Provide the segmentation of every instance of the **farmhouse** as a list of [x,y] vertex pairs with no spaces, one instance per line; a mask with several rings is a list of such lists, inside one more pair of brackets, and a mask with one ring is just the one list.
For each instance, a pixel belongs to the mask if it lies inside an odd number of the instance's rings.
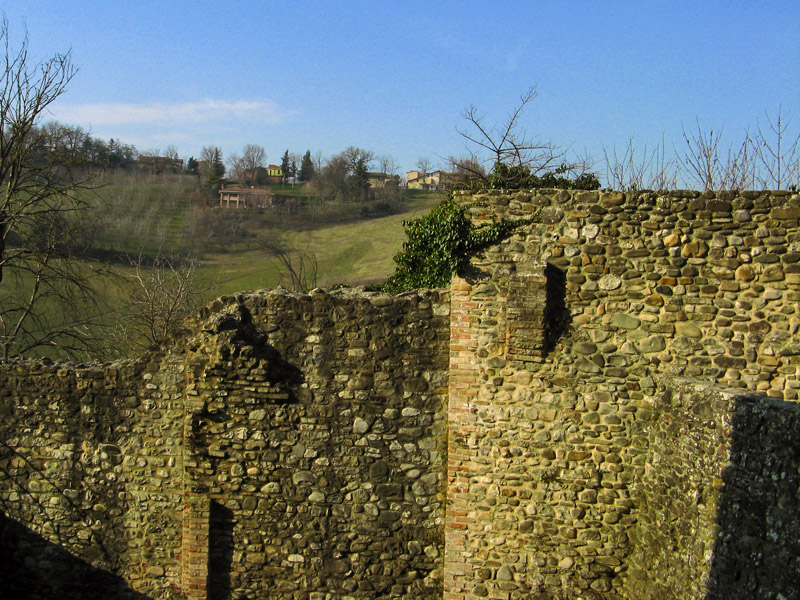
[[254,186],[262,185],[268,183],[281,183],[283,180],[283,171],[281,167],[277,165],[269,165],[267,168],[261,166],[246,170],[244,173],[244,180],[247,185]]
[[408,189],[420,189],[434,191],[443,191],[450,190],[455,182],[456,178],[455,174],[438,170],[431,173],[425,173],[415,170],[407,172],[406,176],[407,186]]
[[264,188],[257,188],[252,186],[248,188],[242,187],[233,187],[220,189],[219,194],[219,206],[226,208],[263,208],[273,206],[274,202],[274,194],[270,189]]
[[182,159],[159,156],[154,156],[140,155],[136,162],[138,168],[143,171],[147,171],[153,174],[170,173],[180,173],[183,169],[183,161]]

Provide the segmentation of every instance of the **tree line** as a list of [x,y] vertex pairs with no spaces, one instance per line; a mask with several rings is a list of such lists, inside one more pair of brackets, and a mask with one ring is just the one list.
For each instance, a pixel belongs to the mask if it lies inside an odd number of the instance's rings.
[[[306,184],[308,191],[316,196],[335,201],[359,202],[377,200],[398,200],[400,193],[401,179],[397,172],[399,166],[392,156],[378,156],[373,151],[350,146],[341,152],[326,159],[319,153],[313,156],[309,149],[302,154],[292,153],[287,149],[280,160],[281,184]],[[267,171],[267,155],[264,147],[256,144],[246,144],[240,153],[233,153],[226,160],[219,146],[206,146],[201,150],[200,161],[191,157],[187,163],[187,172],[197,176],[206,190],[216,193],[226,180],[244,186],[262,186],[275,180]]]

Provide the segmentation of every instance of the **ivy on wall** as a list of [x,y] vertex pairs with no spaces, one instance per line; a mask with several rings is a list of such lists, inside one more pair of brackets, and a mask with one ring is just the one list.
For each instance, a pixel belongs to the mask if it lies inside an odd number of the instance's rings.
[[479,226],[474,225],[466,213],[466,208],[457,204],[450,198],[441,203],[429,213],[417,219],[403,222],[408,240],[403,244],[403,250],[393,257],[397,267],[396,272],[383,284],[383,292],[398,293],[415,288],[439,288],[449,286],[452,276],[465,268],[474,254],[509,237],[520,227],[530,223],[532,219],[503,219]]

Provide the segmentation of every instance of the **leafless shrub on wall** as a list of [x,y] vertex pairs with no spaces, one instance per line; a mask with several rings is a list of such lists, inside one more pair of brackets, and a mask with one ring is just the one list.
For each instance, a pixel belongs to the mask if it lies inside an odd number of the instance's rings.
[[680,164],[690,183],[705,191],[713,189],[718,189],[721,176],[720,170],[719,147],[721,136],[721,130],[715,130],[703,131],[698,120],[696,131],[687,133],[686,128],[683,128],[683,139],[686,145],[684,153],[679,155]]
[[522,116],[526,107],[539,96],[534,85],[521,95],[518,103],[509,114],[506,119],[498,124],[488,124],[485,116],[472,104],[461,114],[466,122],[466,127],[457,128],[457,132],[472,146],[466,159],[457,159],[453,167],[459,171],[468,171],[471,177],[482,178],[481,172],[490,172],[500,164],[510,167],[523,167],[529,170],[531,175],[539,176],[552,172],[579,175],[587,171],[588,163],[585,159],[568,160],[567,155],[569,151],[548,140],[544,140],[529,134],[521,125]]
[[754,139],[760,170],[759,182],[764,188],[777,189],[796,188],[800,186],[800,133],[793,136],[790,129],[793,115],[785,115],[780,105],[774,118],[766,113],[767,125],[766,131],[759,122],[757,126],[757,132]]
[[196,262],[175,260],[159,255],[149,265],[141,256],[131,261],[133,273],[130,277],[131,285],[125,319],[121,320],[119,325],[125,345],[130,350],[142,350],[163,343],[180,328],[182,321],[187,317],[196,313],[207,299],[214,284],[201,283],[197,272],[198,266]]
[[704,130],[697,120],[695,130],[689,132],[683,127],[684,152],[677,155],[683,177],[690,186],[704,191],[726,189],[746,189],[754,187],[755,169],[755,156],[752,137],[746,131],[742,144],[731,144],[726,155],[721,153],[720,146],[723,136],[723,128]]
[[604,158],[606,166],[606,178],[608,185],[614,189],[623,191],[648,189],[661,190],[668,190],[677,188],[677,173],[675,160],[667,155],[665,139],[662,135],[661,143],[650,151],[646,143],[641,150],[635,145],[635,137],[631,136],[624,151],[620,154],[615,146],[610,150],[604,147]]
[[663,190],[674,189],[679,186],[706,191],[716,190],[775,189],[797,189],[800,185],[800,133],[791,129],[793,115],[785,113],[780,106],[774,115],[766,114],[766,126],[758,122],[753,134],[748,128],[739,140],[734,140],[725,149],[726,137],[722,128],[705,129],[697,119],[693,129],[682,128],[682,142],[670,158],[663,135],[660,144],[650,151],[646,144],[639,149],[632,135],[623,151],[604,148],[604,157],[606,165],[606,184],[611,188],[625,191],[646,189]]

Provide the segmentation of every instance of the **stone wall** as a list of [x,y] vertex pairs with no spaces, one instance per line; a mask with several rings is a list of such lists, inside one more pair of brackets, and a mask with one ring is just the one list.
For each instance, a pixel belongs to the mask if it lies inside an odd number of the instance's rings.
[[24,597],[53,598],[70,591],[75,597],[110,597],[190,598],[265,597],[276,598],[379,597],[416,598],[441,596],[445,477],[444,473],[449,311],[446,294],[431,292],[399,296],[317,292],[303,296],[280,291],[221,299],[203,313],[171,347],[137,363],[92,368],[17,362],[0,368],[0,405],[3,417],[0,451],[0,505],[5,557],[16,557],[27,575],[20,578],[12,559],[3,562],[0,585]]
[[172,343],[134,362],[95,366],[23,362],[0,364],[0,588],[23,597],[366,599],[378,598],[525,599],[718,598],[790,598],[800,594],[800,520],[796,515],[800,437],[800,341],[800,195],[794,193],[596,192],[539,191],[455,196],[478,223],[501,217],[532,219],[515,236],[477,256],[448,290],[412,292],[395,297],[365,292],[264,292],[221,298],[206,309]]
[[[659,403],[678,376],[795,400],[800,386],[797,333],[800,292],[800,195],[787,193],[575,192],[548,190],[456,196],[478,223],[501,217],[535,220],[515,236],[473,260],[471,271],[453,283],[448,468],[448,518],[446,534],[445,598],[580,598],[660,597],[658,590],[686,590],[680,597],[702,597],[711,566],[708,537],[692,549],[691,568],[674,569],[686,560],[677,544],[662,545],[664,556],[650,564],[640,544],[658,529],[651,524],[677,521],[685,528],[682,504],[667,501],[676,494],[677,481],[707,481],[698,493],[719,500],[725,496],[722,475],[727,455],[716,456],[713,436],[700,443],[689,416]],[[721,508],[712,502],[695,527],[696,535],[715,535]],[[679,423],[659,438],[653,438],[653,425],[666,419]],[[731,449],[733,432],[714,432],[723,448]],[[646,568],[653,587],[647,589],[637,575]],[[520,295],[543,308],[520,307]],[[709,408],[730,415],[731,404]],[[681,456],[682,463],[672,464],[669,456]]]
[[800,481],[797,462],[800,458],[800,404],[766,397],[741,395],[734,390],[688,380],[677,380],[654,396],[650,410],[640,409],[648,435],[647,471],[634,485],[634,497],[637,507],[637,524],[629,533],[633,550],[629,559],[624,598],[698,598],[717,600],[740,597],[755,598],[789,598],[800,596],[800,516],[795,509]]
[[105,598],[104,589],[115,590],[118,598],[140,597],[132,590],[169,595],[171,584],[180,574],[178,550],[172,540],[180,539],[180,519],[183,397],[179,391],[180,363],[168,358],[155,362],[87,367],[26,362],[7,365],[0,372],[0,412],[3,421],[0,442],[0,511],[6,524],[15,523],[15,528],[3,527],[0,548],[6,559],[0,572],[1,588],[20,597],[56,598],[68,593],[87,598]]

